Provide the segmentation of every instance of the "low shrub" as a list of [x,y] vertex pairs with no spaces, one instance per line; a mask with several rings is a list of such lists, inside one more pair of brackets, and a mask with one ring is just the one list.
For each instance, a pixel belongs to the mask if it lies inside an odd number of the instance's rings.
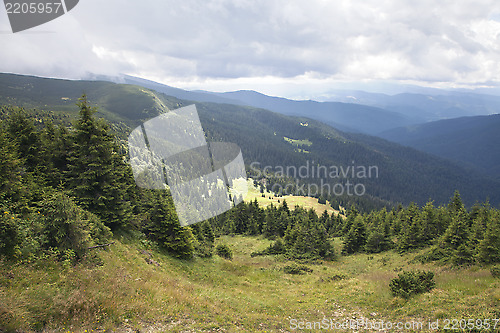
[[500,278],[500,265],[495,265],[497,266],[493,266],[490,268],[490,272],[492,276],[496,278]]
[[6,212],[0,212],[0,255],[4,255],[7,257],[13,257],[16,249],[20,245],[22,241],[21,237],[20,232],[17,226],[19,223],[17,218],[13,215]]
[[389,285],[391,291],[394,296],[399,296],[406,299],[415,294],[417,294],[430,291],[435,287],[434,274],[433,272],[424,271],[420,271],[408,271],[400,273],[397,278],[392,279]]
[[313,272],[313,270],[305,265],[301,265],[296,263],[293,263],[289,265],[283,267],[283,271],[288,274],[303,274]]
[[219,244],[218,246],[217,244],[216,251],[217,255],[223,258],[231,260],[233,257],[233,253],[231,249],[228,245],[224,244]]
[[253,257],[261,255],[275,255],[284,254],[288,251],[287,250],[284,243],[281,238],[278,238],[277,240],[268,247],[262,251],[254,252],[251,253],[251,257]]

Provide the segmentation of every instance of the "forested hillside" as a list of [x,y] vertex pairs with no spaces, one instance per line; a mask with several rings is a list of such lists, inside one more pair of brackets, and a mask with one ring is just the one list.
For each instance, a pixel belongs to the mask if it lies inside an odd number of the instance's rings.
[[[296,179],[282,177],[276,172],[279,166],[298,168],[309,165],[309,171],[318,166],[342,168],[365,168],[374,167],[378,169],[377,177],[357,177],[350,172],[335,178],[322,174],[318,178],[302,177],[297,185],[288,187],[283,191],[295,192],[303,184],[329,184],[330,190],[322,194],[311,194],[322,200],[328,200],[336,206],[348,206],[354,202],[362,212],[373,208],[390,207],[399,203],[408,204],[413,201],[423,206],[431,197],[438,204],[445,204],[455,190],[459,190],[466,205],[470,207],[476,202],[485,202],[488,198],[494,207],[500,202],[500,182],[473,173],[448,161],[385,141],[374,137],[342,132],[311,119],[290,117],[259,109],[228,104],[206,103],[196,103],[203,127],[209,141],[225,141],[237,143],[241,147],[247,170],[255,174],[255,170],[270,166],[265,185],[279,185],[284,188],[287,183],[296,183]],[[162,112],[191,104],[192,102],[179,100],[138,86],[117,84],[105,82],[56,80],[8,74],[0,74],[0,102],[23,107],[30,114],[37,114],[68,124],[78,116],[77,99],[85,92],[91,105],[98,106],[97,115],[108,120],[113,133],[124,140],[132,129]],[[347,182],[363,185],[367,192],[361,197],[338,192],[332,194],[332,187],[339,183],[344,189]],[[119,142],[121,146],[125,149],[125,143]]]
[[414,126],[395,129],[380,134],[381,137],[391,141],[439,156],[445,157],[477,170],[478,171],[499,179],[500,177],[500,150],[497,148],[500,143],[500,115],[496,114],[485,116],[465,117],[443,120]]

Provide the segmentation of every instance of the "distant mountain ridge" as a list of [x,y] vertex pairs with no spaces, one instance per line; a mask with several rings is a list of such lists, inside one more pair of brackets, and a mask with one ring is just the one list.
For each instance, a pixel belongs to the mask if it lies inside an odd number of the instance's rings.
[[278,97],[269,96],[255,91],[244,90],[220,93],[199,90],[195,91],[189,91],[173,87],[152,81],[126,75],[113,78],[103,77],[103,79],[117,83],[136,84],[181,99],[202,102],[209,102],[251,106],[265,109],[287,115],[307,117],[318,120],[343,131],[376,135],[394,128],[420,124],[441,119],[448,119],[466,116],[486,115],[500,113],[500,96],[468,91],[463,92],[421,87],[412,87],[411,92],[405,92],[392,95],[354,90],[335,90],[330,93],[330,97],[326,100],[321,101],[305,100],[294,100]]
[[256,107],[287,115],[305,117],[321,121],[344,131],[374,134],[393,128],[424,122],[423,118],[404,115],[398,112],[385,110],[380,108],[350,103],[306,101],[297,101],[284,98],[268,96],[258,92],[245,90],[232,92],[218,93],[206,91],[189,91],[171,87],[160,83],[131,76],[124,75],[119,77],[100,77],[102,79],[118,83],[134,84],[158,91],[177,98],[192,101],[221,103]]
[[215,95],[223,97],[237,100],[251,106],[262,108],[286,115],[308,117],[320,121],[345,131],[369,134],[376,134],[388,129],[423,122],[424,120],[417,117],[410,117],[397,112],[385,110],[381,108],[351,103],[334,102],[298,101],[277,97],[272,97],[253,91],[236,91],[234,92],[218,93]]
[[470,92],[461,92],[441,90],[436,90],[431,94],[407,93],[400,93],[395,95],[391,95],[361,91],[347,90],[339,90],[332,94],[330,100],[377,107],[396,112],[412,117],[418,116],[425,122],[469,116],[486,115],[500,113],[500,96],[483,94]]
[[390,130],[381,134],[380,137],[403,145],[409,146],[439,156],[460,162],[464,165],[475,168],[500,180],[500,114],[486,116],[464,117],[454,119],[444,120],[418,125]]

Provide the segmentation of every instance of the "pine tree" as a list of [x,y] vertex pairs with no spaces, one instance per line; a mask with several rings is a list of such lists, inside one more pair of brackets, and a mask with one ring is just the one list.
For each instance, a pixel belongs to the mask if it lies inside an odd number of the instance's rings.
[[174,206],[171,197],[159,192],[154,194],[154,201],[151,208],[148,213],[147,222],[143,230],[147,236],[157,242],[163,248],[173,255],[179,258],[187,259],[192,257],[194,252],[193,244],[195,240],[194,236],[190,227],[181,227],[175,212]]
[[307,214],[301,214],[299,218],[299,222],[295,223],[294,227],[289,227],[285,234],[285,244],[291,256],[297,258],[314,258],[319,257],[328,259],[333,257],[333,248],[328,240],[328,236],[324,227],[319,221],[314,211],[310,210]]
[[32,120],[28,118],[26,114],[22,111],[18,111],[10,115],[8,122],[8,129],[10,137],[15,141],[19,157],[23,159],[26,169],[30,172],[34,172],[40,165],[42,161],[40,153],[42,149],[41,138]]
[[375,220],[376,221],[372,227],[368,235],[365,247],[366,252],[373,253],[378,253],[387,250],[391,248],[393,244],[391,238],[389,221],[387,219],[387,212],[384,207],[380,212],[376,213]]
[[397,247],[400,252],[411,250],[422,246],[421,239],[419,238],[422,228],[420,221],[419,210],[415,203],[411,203],[409,207],[404,211],[400,213],[401,226],[401,230],[398,238]]
[[440,246],[446,249],[457,250],[459,246],[468,242],[469,240],[469,229],[467,225],[467,219],[465,214],[456,214],[452,219],[452,221],[440,240]]
[[460,194],[458,190],[456,190],[448,205],[448,209],[452,215],[455,215],[463,213],[465,211],[465,207],[462,201]]
[[349,231],[354,222],[355,218],[359,215],[359,212],[355,206],[356,205],[352,205],[350,209],[347,213],[346,217],[347,217],[344,221],[344,223],[342,227],[342,235],[346,235]]
[[349,254],[357,252],[363,250],[365,246],[367,238],[365,225],[362,216],[358,215],[355,219],[349,231],[345,237],[344,244],[342,250],[342,254]]
[[451,262],[458,265],[468,264],[472,262],[473,258],[473,253],[470,247],[470,232],[468,215],[463,205],[457,205],[456,196],[455,196],[449,208],[450,214],[452,215],[451,222],[447,229],[439,241],[439,247],[451,253]]
[[437,222],[435,208],[432,201],[429,201],[423,208],[420,214],[419,219],[419,224],[421,228],[419,232],[419,238],[423,245],[430,244],[431,240],[440,235],[439,232],[439,228],[436,222]]
[[75,129],[71,134],[71,147],[68,157],[68,182],[72,193],[77,199],[79,204],[84,208],[98,215],[107,225],[113,229],[129,222],[131,217],[131,204],[129,196],[131,186],[135,186],[130,176],[130,167],[124,162],[123,157],[118,154],[118,148],[113,137],[110,133],[108,125],[103,121],[94,118],[95,109],[89,106],[87,99],[84,95],[80,100],[80,117],[75,125]]
[[68,168],[68,163],[67,159],[71,144],[69,132],[67,128],[63,126],[55,126],[49,121],[41,135],[42,139],[42,153],[41,151],[42,158],[45,162],[41,171],[45,176],[47,184],[55,188],[64,186],[65,178],[65,174],[67,174]]
[[202,222],[201,223],[201,230],[205,240],[206,240],[207,243],[213,245],[215,241],[215,234],[211,225],[209,221],[207,220]]
[[22,192],[21,186],[22,182],[21,174],[22,170],[20,161],[17,154],[17,150],[12,141],[8,139],[4,133],[0,131],[0,202],[4,203],[8,203],[11,205],[18,202],[21,198]]
[[326,210],[325,209],[319,219],[319,222],[328,230],[327,224],[328,225],[330,220],[330,216]]
[[487,264],[500,263],[500,214],[497,210],[496,216],[490,220],[488,224],[484,234],[484,238],[480,241],[478,246],[477,253],[478,260],[482,262]]

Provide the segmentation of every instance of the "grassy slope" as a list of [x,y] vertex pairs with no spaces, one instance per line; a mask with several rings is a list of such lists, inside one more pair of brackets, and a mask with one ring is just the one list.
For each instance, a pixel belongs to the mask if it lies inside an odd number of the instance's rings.
[[[337,323],[350,318],[391,321],[424,321],[448,318],[498,318],[500,305],[500,280],[492,278],[487,270],[478,268],[452,270],[430,264],[424,265],[412,263],[413,254],[401,256],[393,252],[373,255],[359,254],[316,265],[308,265],[315,271],[305,275],[287,275],[280,269],[287,263],[268,256],[251,258],[250,253],[268,246],[269,241],[261,238],[236,236],[217,239],[232,246],[235,254],[232,262],[218,257],[181,262],[154,250],[146,251],[140,243],[120,239],[107,250],[97,249],[104,264],[93,268],[81,265],[71,268],[50,263],[34,264],[10,267],[0,264],[0,323],[7,328],[29,331],[33,328],[45,326],[47,332],[124,331],[137,330],[151,332],[290,332],[290,319],[320,321],[327,317]],[[419,268],[430,269],[436,273],[436,288],[429,293],[417,296],[407,301],[392,297],[389,292],[388,283],[401,269]],[[341,244],[335,240],[336,249]]]
[[282,197],[277,197],[272,193],[266,192],[263,198],[259,188],[253,186],[253,183],[250,179],[248,182],[248,192],[244,199],[247,202],[254,201],[252,200],[257,199],[259,206],[264,208],[271,204],[278,206],[282,204],[285,199],[289,208],[292,209],[296,206],[300,206],[306,209],[314,209],[319,216],[326,210],[330,216],[334,211],[337,215],[339,212],[335,210],[328,204],[322,204],[318,203],[318,199],[312,197],[300,196],[294,196],[290,195]]

